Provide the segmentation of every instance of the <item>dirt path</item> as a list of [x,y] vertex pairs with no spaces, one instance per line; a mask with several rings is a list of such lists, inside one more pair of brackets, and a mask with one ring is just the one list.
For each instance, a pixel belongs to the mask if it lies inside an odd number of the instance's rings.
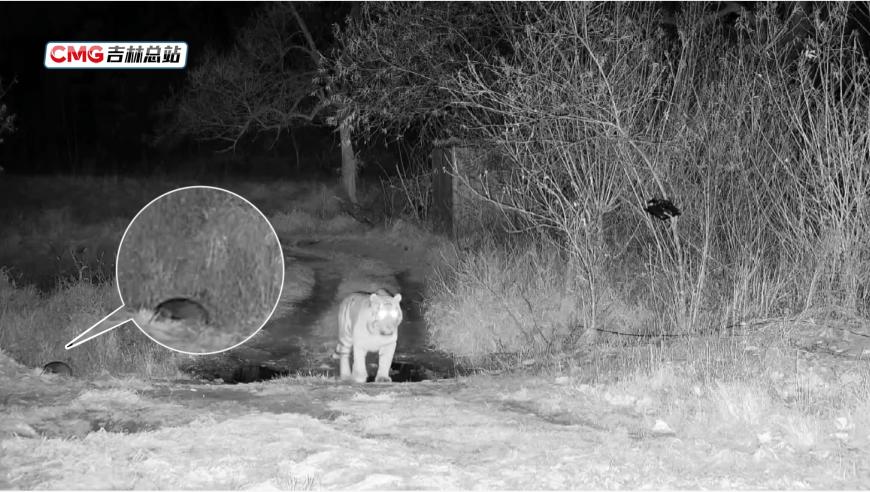
[[[276,375],[299,374],[333,376],[338,364],[330,358],[335,346],[337,327],[337,307],[344,296],[355,291],[372,291],[382,287],[403,294],[404,320],[402,324],[392,374],[395,381],[400,382],[449,377],[454,374],[453,362],[446,356],[429,350],[426,345],[426,330],[422,315],[424,280],[430,268],[425,261],[425,251],[412,249],[375,236],[337,239],[302,239],[283,246],[290,272],[294,266],[312,270],[313,282],[306,295],[294,302],[293,307],[282,315],[273,317],[260,333],[241,347],[219,356],[203,358],[188,370],[194,374],[210,379],[219,377],[226,382],[251,382],[268,379]],[[374,374],[375,354],[370,354],[370,372]],[[285,279],[285,285],[292,285],[295,279]]]
[[[193,382],[146,382],[133,378],[70,379],[29,370],[0,355],[0,489],[245,489],[268,490],[307,489],[417,489],[742,488],[866,488],[870,483],[870,433],[863,442],[832,437],[806,442],[794,436],[825,434],[794,432],[804,423],[773,414],[748,426],[735,417],[719,418],[714,411],[678,412],[674,409],[698,404],[692,392],[660,398],[652,391],[580,384],[577,378],[479,377],[437,380],[434,373],[424,382],[356,385],[337,383],[332,376],[333,361],[323,358],[333,348],[337,300],[349,290],[365,288],[370,282],[385,282],[400,290],[408,301],[398,360],[423,361],[423,327],[417,305],[425,276],[424,255],[393,244],[360,239],[311,243],[285,248],[289,257],[313,269],[313,286],[290,313],[272,322],[264,334],[233,355],[236,371],[249,371],[252,379],[268,375],[261,367],[283,370],[300,363],[318,375],[234,385]],[[743,409],[722,408],[722,412],[739,412]]]

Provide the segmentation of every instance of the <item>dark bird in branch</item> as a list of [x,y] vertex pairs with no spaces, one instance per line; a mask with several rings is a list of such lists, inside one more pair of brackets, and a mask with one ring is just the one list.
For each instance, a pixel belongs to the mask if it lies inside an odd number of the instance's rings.
[[666,221],[673,217],[679,216],[681,212],[670,200],[659,198],[653,198],[648,201],[644,210],[659,220]]

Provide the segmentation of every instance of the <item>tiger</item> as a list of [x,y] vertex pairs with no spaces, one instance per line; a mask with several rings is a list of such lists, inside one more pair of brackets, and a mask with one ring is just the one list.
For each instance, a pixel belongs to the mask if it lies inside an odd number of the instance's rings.
[[[341,302],[338,315],[339,327],[338,343],[332,358],[340,359],[339,376],[341,380],[352,380],[358,383],[365,383],[368,375],[365,362],[366,353],[378,351],[379,359],[375,382],[392,382],[389,373],[396,347],[398,335],[398,328],[403,318],[401,307],[401,294],[391,295],[385,289],[380,289],[374,293],[352,293]],[[351,373],[350,361],[351,349],[353,349],[353,369]]]

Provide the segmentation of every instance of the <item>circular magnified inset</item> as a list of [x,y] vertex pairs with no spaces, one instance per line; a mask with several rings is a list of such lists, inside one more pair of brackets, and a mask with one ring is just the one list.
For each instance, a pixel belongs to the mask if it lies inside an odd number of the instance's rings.
[[211,354],[234,348],[254,336],[268,321],[278,304],[284,280],[284,257],[279,240],[267,218],[250,202],[237,194],[216,187],[197,186],[177,189],[160,196],[144,207],[129,224],[119,246],[116,264],[117,285],[124,307],[138,327],[155,342],[170,349],[189,354]]

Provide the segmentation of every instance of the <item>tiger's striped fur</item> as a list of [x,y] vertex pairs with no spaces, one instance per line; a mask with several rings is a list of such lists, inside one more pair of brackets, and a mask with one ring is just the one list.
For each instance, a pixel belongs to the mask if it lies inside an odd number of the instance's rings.
[[[397,342],[398,327],[404,317],[400,306],[401,294],[391,295],[382,288],[374,293],[353,293],[344,299],[339,308],[339,339],[333,358],[340,359],[339,377],[344,380],[352,379],[357,382],[365,382],[368,377],[364,358],[368,352],[378,352],[379,358],[376,382],[391,382],[389,373]],[[350,366],[351,349],[353,353],[353,371]]]

